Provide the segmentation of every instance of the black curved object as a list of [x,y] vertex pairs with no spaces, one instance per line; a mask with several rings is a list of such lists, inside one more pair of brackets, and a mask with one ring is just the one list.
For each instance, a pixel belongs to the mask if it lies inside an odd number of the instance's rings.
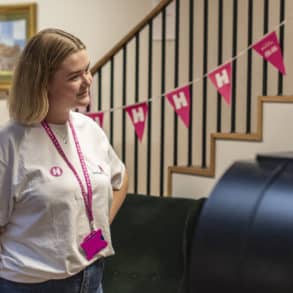
[[282,293],[293,292],[293,156],[290,152],[281,154],[259,155],[256,161],[246,161],[234,163],[217,184],[204,206],[193,238],[190,277],[190,293],[230,292],[237,293]]

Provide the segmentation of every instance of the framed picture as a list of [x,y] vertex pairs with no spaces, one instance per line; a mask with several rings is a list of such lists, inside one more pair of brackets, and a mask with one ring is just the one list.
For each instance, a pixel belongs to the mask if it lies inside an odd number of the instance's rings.
[[8,94],[11,82],[13,72],[16,62],[28,39],[36,33],[36,3],[29,3],[31,4],[11,5],[0,5],[0,94],[0,99],[5,98],[5,94]]

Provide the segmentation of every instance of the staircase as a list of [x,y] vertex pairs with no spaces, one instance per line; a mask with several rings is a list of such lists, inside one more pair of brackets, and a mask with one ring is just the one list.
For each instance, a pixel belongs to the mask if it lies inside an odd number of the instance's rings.
[[[284,152],[291,151],[293,147],[293,132],[291,131],[293,122],[293,96],[267,96],[265,97],[258,97],[258,122],[257,132],[253,134],[241,134],[217,133],[211,134],[211,155],[213,164],[209,169],[203,170],[199,167],[189,168],[173,172],[172,168],[183,168],[181,167],[169,167],[168,174],[169,181],[168,190],[169,193],[179,197],[186,197],[199,198],[208,196],[219,179],[228,167],[230,167],[235,161],[251,159],[254,160],[256,155],[260,153]],[[192,176],[182,176],[182,174],[197,175],[196,177]]]
[[[105,130],[118,154],[126,164],[130,179],[130,192],[163,196],[173,194],[180,195],[180,182],[176,179],[175,188],[173,178],[188,178],[192,175],[212,177],[219,175],[217,167],[219,158],[217,148],[219,141],[227,140],[248,141],[262,141],[262,126],[263,104],[275,102],[279,103],[292,102],[292,97],[281,97],[285,93],[283,76],[274,68],[250,50],[245,49],[276,27],[281,47],[287,53],[292,45],[285,43],[286,37],[289,33],[284,26],[278,26],[285,18],[285,12],[291,4],[283,0],[270,1],[179,0],[162,0],[141,22],[98,62],[90,69],[97,82],[96,102],[97,108],[90,111],[105,111]],[[233,57],[233,77],[232,101],[230,106],[226,104],[207,78],[206,74]],[[189,129],[185,128],[163,96],[167,92],[186,84],[190,84],[191,102],[190,115],[191,121]],[[142,142],[138,141],[131,123],[124,110],[126,106],[141,102],[147,102],[149,108],[147,124]],[[172,38],[167,34],[169,25],[173,26],[174,34]],[[155,36],[160,28],[159,40]],[[171,22],[168,17],[174,14],[174,18]],[[197,176],[192,176],[192,180],[196,181]]]

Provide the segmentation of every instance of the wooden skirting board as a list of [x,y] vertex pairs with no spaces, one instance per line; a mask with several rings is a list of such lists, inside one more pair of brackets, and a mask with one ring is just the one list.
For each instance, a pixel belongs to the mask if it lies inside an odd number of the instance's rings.
[[202,168],[199,166],[168,166],[167,189],[167,195],[172,195],[172,173],[180,174],[184,174],[201,176],[208,177],[215,177],[215,162],[216,142],[219,138],[220,140],[257,141],[262,141],[263,135],[263,103],[293,103],[293,96],[259,96],[257,104],[257,129],[255,133],[248,134],[236,133],[212,133],[210,143],[210,166],[206,168]]

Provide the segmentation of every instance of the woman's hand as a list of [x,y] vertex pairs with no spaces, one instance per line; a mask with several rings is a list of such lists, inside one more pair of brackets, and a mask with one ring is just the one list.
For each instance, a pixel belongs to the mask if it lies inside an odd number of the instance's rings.
[[118,190],[113,190],[113,197],[112,204],[110,209],[109,222],[111,224],[116,215],[118,211],[122,205],[127,193],[128,185],[128,176],[126,170],[123,178],[123,182],[121,188]]

